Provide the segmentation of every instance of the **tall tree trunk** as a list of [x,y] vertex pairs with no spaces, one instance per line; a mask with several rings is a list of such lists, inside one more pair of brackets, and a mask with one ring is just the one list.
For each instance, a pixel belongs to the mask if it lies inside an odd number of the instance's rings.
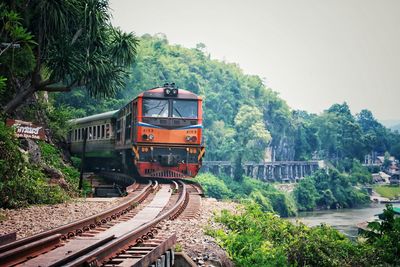
[[17,107],[18,107],[28,98],[35,92],[38,90],[35,87],[31,86],[29,86],[29,87],[19,93],[17,93],[13,99],[7,103],[3,109],[3,112],[8,113],[14,112]]

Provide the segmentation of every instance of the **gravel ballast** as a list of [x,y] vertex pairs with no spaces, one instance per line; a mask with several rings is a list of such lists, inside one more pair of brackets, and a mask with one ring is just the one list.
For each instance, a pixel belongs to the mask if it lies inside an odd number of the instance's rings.
[[53,205],[41,205],[20,209],[14,209],[10,210],[6,209],[0,209],[0,214],[2,219],[0,223],[0,234],[5,234],[15,232],[17,232],[17,239],[18,239],[60,226],[101,212],[110,208],[118,202],[118,198],[108,199],[78,199],[72,202]]
[[[72,202],[54,205],[33,206],[28,208],[14,210],[0,209],[0,234],[4,234],[13,232],[17,232],[17,239],[32,235],[59,226],[99,213],[119,203],[118,199],[79,199]],[[238,208],[238,204],[231,202],[223,202],[210,198],[202,198],[202,212],[195,218],[189,220],[185,219],[177,219],[173,221],[167,221],[162,224],[161,228],[177,234],[178,242],[184,251],[200,266],[232,266],[232,265],[225,252],[215,241],[212,237],[205,235],[204,231],[207,226],[219,227],[212,219],[215,213],[219,213],[223,209],[234,211]]]

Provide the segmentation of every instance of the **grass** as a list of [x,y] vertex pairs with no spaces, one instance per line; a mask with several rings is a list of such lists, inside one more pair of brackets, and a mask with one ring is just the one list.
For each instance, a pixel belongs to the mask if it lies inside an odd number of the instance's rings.
[[383,197],[389,198],[390,199],[395,199],[400,197],[400,186],[394,185],[375,185],[374,188],[375,191]]

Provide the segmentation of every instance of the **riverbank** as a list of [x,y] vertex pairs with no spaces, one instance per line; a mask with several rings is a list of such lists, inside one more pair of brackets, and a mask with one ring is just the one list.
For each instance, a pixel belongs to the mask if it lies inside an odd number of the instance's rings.
[[388,200],[386,201],[392,200],[396,200],[400,201],[400,188],[399,186],[391,185],[374,185],[373,188],[373,192],[374,192],[381,197],[382,197]]
[[[291,218],[287,218],[292,222],[300,221],[305,224],[309,226],[314,226],[322,224],[327,224],[333,227],[346,235],[351,238],[355,238],[357,236],[358,230],[357,224],[363,222],[368,221],[372,221],[378,218],[374,215],[376,215],[383,212],[381,211],[385,208],[385,204],[377,203],[372,203],[366,207],[355,209],[322,210],[307,212],[299,212],[298,216]],[[392,205],[395,207],[400,207],[400,203]]]

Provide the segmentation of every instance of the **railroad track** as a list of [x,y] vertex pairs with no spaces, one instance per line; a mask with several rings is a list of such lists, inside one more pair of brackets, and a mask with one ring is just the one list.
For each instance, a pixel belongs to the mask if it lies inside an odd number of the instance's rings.
[[201,189],[192,184],[188,185],[181,181],[161,185],[156,181],[143,185],[135,184],[128,188],[127,192],[131,191],[124,202],[116,207],[99,214],[23,239],[4,245],[0,247],[0,266],[20,265],[26,266],[148,266],[153,262],[166,263],[159,266],[172,266],[173,258],[173,246],[176,242],[176,234],[164,233],[158,233],[157,224],[164,220],[172,220],[183,214],[191,214],[184,210],[189,205],[189,210],[199,208],[196,201],[191,200],[191,195],[200,197]]

